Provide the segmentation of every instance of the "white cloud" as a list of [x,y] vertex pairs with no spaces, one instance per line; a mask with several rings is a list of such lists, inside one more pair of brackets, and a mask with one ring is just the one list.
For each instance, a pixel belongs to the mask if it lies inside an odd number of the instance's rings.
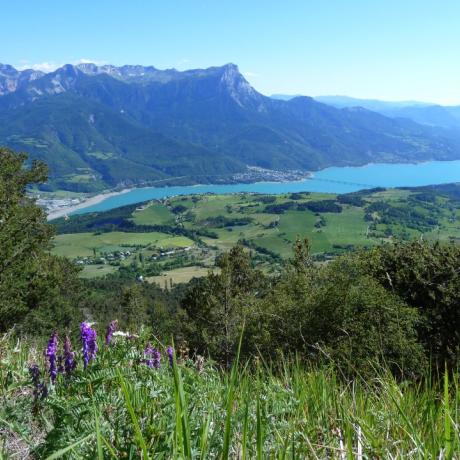
[[22,70],[31,69],[38,70],[47,73],[51,72],[55,70],[62,65],[51,62],[43,62],[41,63],[30,64],[28,63],[24,63],[19,66],[18,65],[18,70]]
[[81,58],[76,61],[70,62],[74,65],[83,64],[92,63],[99,66],[107,64],[107,62],[106,61],[91,59]]
[[19,70],[24,70],[29,69],[38,70],[47,73],[54,72],[57,68],[61,67],[67,63],[75,65],[86,63],[93,63],[97,65],[103,65],[107,63],[105,61],[89,59],[84,58],[80,58],[80,59],[69,62],[61,63],[54,62],[30,63],[26,60],[21,60],[20,62],[21,64],[16,68]]
[[184,66],[188,66],[188,65],[190,61],[188,58],[182,58],[175,64],[175,68],[183,68]]

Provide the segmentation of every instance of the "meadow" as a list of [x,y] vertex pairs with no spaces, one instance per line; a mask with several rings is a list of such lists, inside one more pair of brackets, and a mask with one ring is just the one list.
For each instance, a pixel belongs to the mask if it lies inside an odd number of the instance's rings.
[[[197,195],[173,197],[86,216],[71,216],[62,232],[62,220],[56,222],[58,232],[53,253],[74,259],[100,254],[126,247],[138,247],[137,258],[141,252],[148,257],[155,251],[166,252],[182,247],[193,247],[193,264],[190,258],[178,261],[176,255],[168,255],[166,265],[156,261],[155,277],[167,273],[167,279],[175,283],[186,282],[213,266],[215,257],[237,244],[243,244],[254,254],[261,269],[271,271],[292,255],[292,247],[297,238],[309,238],[313,255],[320,262],[354,249],[372,247],[387,242],[422,238],[429,241],[457,241],[460,237],[459,212],[458,199],[435,190],[428,193],[422,189],[378,189],[343,195],[304,192],[273,195],[242,193],[226,195]],[[84,267],[83,277],[101,276],[111,270]],[[134,256],[123,262],[124,266],[137,264]],[[133,227],[126,231],[126,222]],[[112,223],[110,228],[104,227],[108,222]],[[150,278],[157,282],[161,278]]]
[[[13,341],[7,334],[1,338],[0,388],[2,399],[0,411],[1,458],[78,459],[82,458],[173,459],[266,459],[340,459],[391,458],[396,459],[459,458],[460,391],[456,372],[437,381],[426,376],[419,381],[398,381],[384,368],[375,368],[375,379],[364,379],[358,374],[354,380],[344,379],[339,365],[327,361],[320,367],[302,365],[295,357],[281,359],[275,366],[269,356],[257,356],[249,362],[235,362],[230,372],[222,371],[211,361],[201,356],[188,356],[188,350],[179,346],[175,352],[143,329],[136,334],[115,333],[103,342],[104,326],[95,325],[99,338],[94,353],[88,356],[88,336],[74,339],[75,353],[67,351],[61,352],[64,336],[51,337],[49,342]],[[52,358],[62,353],[66,360],[61,370]]]

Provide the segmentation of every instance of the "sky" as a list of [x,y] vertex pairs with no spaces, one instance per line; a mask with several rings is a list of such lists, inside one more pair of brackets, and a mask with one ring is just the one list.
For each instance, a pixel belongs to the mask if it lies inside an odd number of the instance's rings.
[[257,90],[265,94],[341,95],[388,100],[415,100],[446,104],[460,104],[460,0],[153,0],[89,0],[67,1],[44,0],[40,2],[0,0],[2,23],[0,30],[0,61],[21,68],[33,67],[50,70],[65,63],[85,62],[152,65],[160,69],[173,67],[181,70],[214,66],[233,62]]

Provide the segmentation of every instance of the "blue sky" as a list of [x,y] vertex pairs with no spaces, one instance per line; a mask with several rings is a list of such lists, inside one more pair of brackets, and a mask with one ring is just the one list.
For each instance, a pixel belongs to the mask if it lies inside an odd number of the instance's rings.
[[180,69],[206,67],[232,62],[236,63],[254,87],[265,94],[280,93],[313,95],[338,94],[392,100],[418,100],[448,104],[460,104],[460,1],[456,0],[243,0],[91,0],[65,1],[45,0],[38,2],[0,0],[2,23],[0,30],[0,61],[20,67],[40,66],[49,67],[86,60],[117,64],[141,64],[164,68],[174,67]]

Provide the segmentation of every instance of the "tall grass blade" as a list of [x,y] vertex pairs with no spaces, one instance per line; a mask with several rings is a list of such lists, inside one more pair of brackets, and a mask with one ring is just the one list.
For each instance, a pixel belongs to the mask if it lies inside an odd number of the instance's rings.
[[211,417],[212,416],[208,415],[205,422],[204,426],[202,428],[202,432],[200,442],[200,458],[201,460],[205,460],[207,457],[208,441],[209,433],[209,429],[211,421]]
[[448,371],[446,366],[444,374],[444,426],[445,448],[445,459],[451,459],[453,454],[452,447],[452,423],[450,413],[449,388],[449,380]]
[[128,389],[126,383],[119,370],[117,368],[117,373],[127,409],[130,415],[133,425],[135,433],[135,437],[143,453],[143,460],[149,460],[147,446],[141,431],[139,422],[134,411]]
[[246,460],[247,456],[247,442],[248,430],[249,410],[249,404],[247,400],[245,410],[243,425],[242,440],[242,460]]
[[261,399],[257,398],[256,411],[256,446],[257,454],[256,456],[257,460],[263,460],[263,444],[262,427],[262,423],[260,409],[260,400]]
[[101,427],[99,421],[99,414],[97,413],[96,406],[94,406],[94,422],[96,429],[96,436],[97,456],[98,460],[104,460],[104,455],[102,451],[102,444]]
[[94,407],[95,426],[96,432],[96,439],[98,460],[104,460],[102,445],[101,433],[100,426],[99,415],[97,412],[96,407]]
[[93,436],[93,434],[90,434],[82,438],[74,443],[54,453],[46,458],[45,460],[54,460],[62,457],[67,453],[82,444]]
[[101,438],[105,445],[112,458],[116,459],[120,458],[119,457],[114,449],[107,439],[103,436],[101,436]]
[[232,419],[234,396],[236,381],[238,376],[238,372],[239,360],[241,348],[242,340],[244,332],[244,323],[243,325],[238,346],[236,357],[232,367],[229,385],[227,393],[226,410],[226,414],[225,427],[223,449],[221,458],[224,460],[228,460],[229,456],[231,436],[232,426]]
[[181,373],[178,365],[177,364],[175,350],[173,356],[173,369],[175,389],[176,407],[176,428],[178,431],[179,439],[184,457],[188,459],[192,459],[190,428],[188,418],[188,411],[182,379]]

